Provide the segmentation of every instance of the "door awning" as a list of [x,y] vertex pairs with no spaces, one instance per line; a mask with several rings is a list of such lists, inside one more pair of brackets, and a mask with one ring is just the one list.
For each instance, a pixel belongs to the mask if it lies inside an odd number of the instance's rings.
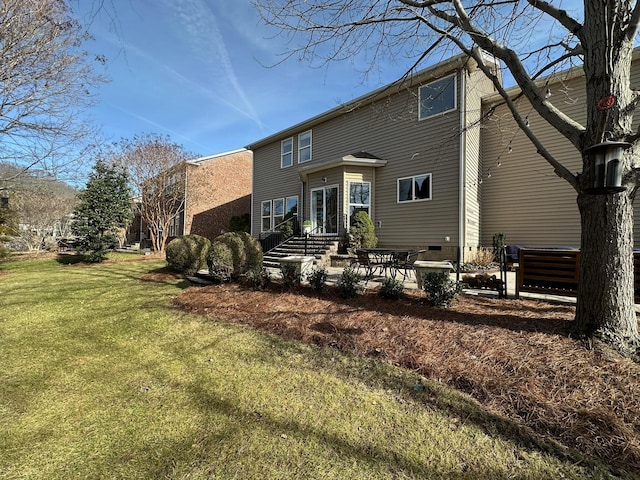
[[344,166],[374,167],[375,168],[385,166],[387,161],[367,152],[361,151],[355,153],[346,155],[340,158],[302,167],[298,171],[300,178],[304,181],[306,181],[309,174],[315,173],[337,167]]

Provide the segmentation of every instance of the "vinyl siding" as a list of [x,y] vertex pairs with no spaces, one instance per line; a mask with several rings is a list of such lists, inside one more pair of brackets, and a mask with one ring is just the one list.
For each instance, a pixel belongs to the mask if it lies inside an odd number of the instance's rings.
[[[445,236],[450,237],[450,242],[457,242],[458,214],[459,108],[454,111],[419,121],[417,111],[418,94],[417,86],[409,89],[391,91],[387,97],[374,103],[364,104],[330,120],[313,125],[313,160],[299,166],[297,159],[297,131],[288,130],[268,144],[254,149],[253,233],[260,232],[260,201],[299,193],[301,184],[298,169],[325,162],[331,162],[358,151],[365,151],[387,161],[386,165],[378,168],[342,167],[342,178],[334,178],[334,174],[339,175],[338,169],[309,175],[304,201],[305,219],[308,215],[309,190],[316,187],[322,176],[328,177],[326,185],[340,183],[339,200],[344,210],[338,214],[344,215],[346,207],[345,191],[348,179],[357,174],[374,176],[372,214],[373,220],[382,222],[382,227],[376,231],[381,246],[425,247],[432,244],[443,245]],[[397,203],[397,178],[432,173],[432,200],[401,204]],[[280,138],[294,137],[295,166],[285,169],[280,169]]]
[[481,243],[480,232],[481,191],[479,180],[482,176],[480,153],[481,143],[481,134],[480,121],[482,117],[482,97],[495,92],[492,82],[479,70],[469,72],[465,86],[466,90],[464,118],[464,152],[465,166],[463,188],[463,213],[464,217],[463,226],[463,242],[464,252],[475,250]]
[[[518,128],[506,107],[498,107],[493,115],[485,123],[482,133],[481,149],[483,180],[482,186],[481,243],[491,247],[493,234],[500,232],[505,233],[507,243],[534,246],[580,246],[580,217],[576,201],[577,195],[574,189],[564,180],[555,175],[552,168],[536,151],[535,147]],[[582,171],[582,157],[572,144],[532,111],[529,103],[522,99],[518,101],[519,110],[529,117],[531,128],[548,150],[568,168],[576,173]],[[586,118],[584,86],[584,78],[578,77],[559,84],[550,84],[552,103],[577,121],[584,122]],[[640,78],[640,63],[636,62],[632,68],[632,84]],[[636,246],[638,243],[638,217],[636,214],[634,228]],[[491,178],[486,177],[490,170]]]

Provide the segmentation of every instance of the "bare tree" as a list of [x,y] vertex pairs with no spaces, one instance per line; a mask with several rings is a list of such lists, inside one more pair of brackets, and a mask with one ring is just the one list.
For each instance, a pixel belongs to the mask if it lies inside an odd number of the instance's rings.
[[[10,206],[16,217],[17,233],[28,250],[38,250],[49,241],[53,242],[57,236],[65,234],[69,227],[70,218],[76,202],[76,190],[64,183],[51,178],[44,178],[32,175],[28,172],[17,177],[13,184],[15,188],[10,194]],[[0,163],[0,173],[7,176],[16,175],[18,170],[16,167]]]
[[[92,58],[81,47],[90,37],[74,17],[69,2],[65,0],[6,0],[0,3],[0,106],[0,162],[10,162],[19,168],[16,175],[20,175],[27,171],[42,172],[48,176],[57,176],[76,171],[78,162],[83,159],[97,136],[82,113],[96,101],[92,89],[105,80],[93,70],[96,65],[104,62],[104,58]],[[0,178],[0,190],[7,187],[7,183],[15,177]]]
[[183,232],[175,232],[175,226],[181,224],[181,217],[189,196],[185,188],[187,166],[186,162],[195,156],[186,152],[182,146],[171,142],[169,137],[152,134],[135,135],[131,140],[124,139],[114,145],[110,156],[112,162],[125,168],[129,175],[134,193],[141,201],[141,213],[143,222],[149,230],[150,238],[154,252],[163,253],[169,235],[179,235]]
[[[640,92],[630,86],[630,72],[632,53],[640,22],[640,2],[628,0],[584,0],[584,7],[575,7],[573,14],[561,8],[560,3],[541,0],[382,0],[367,2],[355,0],[256,0],[257,6],[266,22],[281,29],[294,47],[284,53],[312,61],[328,62],[339,59],[366,58],[369,66],[382,59],[401,54],[413,60],[415,67],[446,48],[458,49],[473,58],[495,86],[516,122],[554,172],[576,191],[581,220],[581,273],[576,312],[576,327],[581,334],[603,339],[623,352],[637,352],[640,340],[634,307],[633,226],[632,203],[639,185],[638,144],[640,132],[632,129],[632,117],[640,98]],[[480,49],[500,60],[534,110],[573,145],[583,160],[582,172],[575,174],[550,152],[536,135],[501,82],[501,73],[488,63]],[[585,76],[586,120],[569,117],[548,98],[545,84],[537,80],[560,69],[581,63]],[[611,140],[633,143],[620,160],[625,191],[601,195],[589,194],[596,177],[593,155],[587,148],[603,141],[606,132]],[[546,38],[540,43],[531,40],[534,31],[545,32]]]

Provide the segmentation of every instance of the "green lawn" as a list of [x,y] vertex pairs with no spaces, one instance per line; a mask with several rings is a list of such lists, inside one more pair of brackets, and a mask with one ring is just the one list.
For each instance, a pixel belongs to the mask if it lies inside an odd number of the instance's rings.
[[333,351],[287,342],[252,330],[180,313],[170,307],[170,299],[187,286],[183,280],[157,283],[140,281],[142,275],[165,264],[161,261],[136,261],[89,266],[60,264],[53,259],[0,263],[0,478],[5,479],[294,479],[513,478],[517,479],[606,478],[605,474],[593,466],[576,467],[576,456],[570,461],[559,447],[549,447],[543,452],[527,447],[515,427],[512,439],[490,434],[492,423],[501,421],[484,412],[469,398],[440,386],[427,384],[424,390],[415,391],[415,376],[375,361],[358,360]]

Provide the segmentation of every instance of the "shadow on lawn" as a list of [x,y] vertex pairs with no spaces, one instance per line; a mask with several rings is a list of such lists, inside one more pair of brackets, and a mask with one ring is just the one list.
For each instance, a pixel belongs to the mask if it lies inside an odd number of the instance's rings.
[[510,330],[516,332],[533,332],[570,337],[573,331],[573,321],[565,318],[557,318],[558,312],[568,312],[574,308],[563,305],[555,305],[540,301],[527,300],[526,306],[519,300],[499,300],[473,296],[461,296],[462,299],[468,298],[490,314],[452,309],[445,309],[428,305],[425,296],[415,292],[405,294],[403,298],[398,300],[384,299],[374,290],[346,300],[330,289],[321,294],[310,288],[303,286],[294,291],[294,293],[316,299],[320,298],[344,305],[349,310],[355,312],[359,309],[373,311],[383,314],[398,316],[408,315],[426,320],[452,322],[472,326],[482,325]]
[[[579,396],[588,394],[581,383],[570,381],[565,375],[581,375],[582,370],[568,371],[574,365],[562,363],[566,358],[552,357],[561,349],[564,355],[576,356],[577,365],[588,363],[586,350],[571,338],[573,307],[529,300],[502,300],[465,296],[451,309],[429,307],[424,296],[415,291],[400,301],[385,300],[374,291],[349,299],[342,299],[332,288],[322,294],[306,286],[281,293],[277,287],[263,293],[237,284],[208,289],[189,290],[175,303],[200,314],[207,305],[209,316],[252,326],[283,337],[331,347],[362,356],[374,372],[380,363],[370,357],[381,357],[412,372],[400,379],[384,379],[360,370],[356,378],[374,387],[403,392],[402,395],[430,406],[434,404],[464,422],[475,424],[491,435],[498,435],[523,446],[537,448],[561,458],[578,460],[579,456],[565,444],[582,451],[585,443],[579,438],[592,438],[591,422],[579,420],[588,414],[596,416],[601,433],[610,443],[598,447],[595,436],[584,452],[592,466],[604,461],[614,472],[621,468],[633,469],[640,452],[634,447],[635,429],[625,426],[633,417],[617,419],[610,425],[603,425],[611,412],[595,408],[590,400]],[[425,380],[422,392],[413,392],[406,378],[417,377],[419,371],[474,396],[482,403],[505,402],[504,408],[515,418],[490,413],[476,401],[462,395],[452,395],[450,389]],[[615,374],[616,370],[594,364],[597,371]],[[625,390],[613,388],[613,393],[622,395]],[[555,381],[561,382],[556,392]],[[314,368],[327,368],[326,364]]]
[[[305,443],[307,438],[325,446],[341,458],[348,458],[363,464],[371,465],[374,472],[378,466],[379,471],[402,472],[412,477],[417,475],[423,478],[506,478],[510,469],[487,471],[486,465],[474,465],[473,458],[465,465],[465,458],[460,458],[459,471],[446,470],[436,461],[421,462],[407,451],[381,448],[373,443],[359,439],[352,440],[323,428],[321,424],[314,425],[304,424],[293,418],[279,418],[262,409],[243,409],[226,394],[215,392],[195,382],[188,387],[193,401],[205,414],[220,413],[235,420],[229,423],[238,426],[226,431],[217,430],[216,435],[206,439],[191,439],[187,442],[196,441],[205,449],[200,453],[203,458],[216,454],[220,442],[233,442],[234,437],[240,438],[256,429],[267,430],[274,442],[286,442],[288,438],[296,438]],[[491,436],[501,436],[504,440],[521,448],[541,451],[567,464],[578,464],[589,467],[595,471],[608,472],[608,467],[589,460],[554,441],[544,439],[530,430],[502,417],[487,412],[474,401],[444,386],[429,382],[425,383],[420,391],[416,391],[407,374],[393,375],[380,375],[380,368],[372,363],[372,369],[360,375],[348,372],[329,364],[327,355],[319,355],[312,363],[311,368],[331,370],[351,383],[355,380],[368,384],[371,388],[392,391],[405,400],[422,405],[431,410],[435,410],[454,420],[454,425],[475,425]],[[271,350],[255,360],[270,363],[285,350],[296,349],[290,344],[281,344],[280,352]],[[548,471],[546,475],[537,478],[555,478]],[[189,449],[179,447],[171,451],[183,451]],[[242,462],[247,460],[240,455],[237,461]],[[308,351],[303,353],[309,358]],[[374,371],[378,375],[369,375]]]

